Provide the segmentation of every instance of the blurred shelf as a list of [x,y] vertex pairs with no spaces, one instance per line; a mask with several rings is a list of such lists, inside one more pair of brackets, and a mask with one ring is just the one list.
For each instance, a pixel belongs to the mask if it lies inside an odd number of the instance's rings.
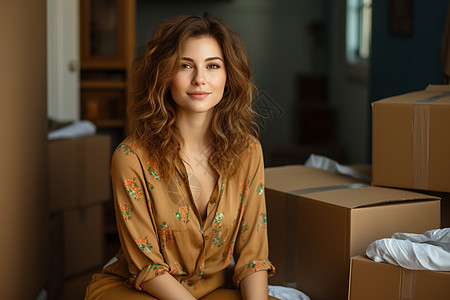
[[101,120],[94,120],[90,121],[93,122],[96,126],[106,128],[121,128],[125,127],[126,123],[126,121],[121,119],[103,119]]
[[83,89],[126,89],[127,87],[126,83],[125,82],[117,81],[83,81],[81,82],[80,83],[80,87]]

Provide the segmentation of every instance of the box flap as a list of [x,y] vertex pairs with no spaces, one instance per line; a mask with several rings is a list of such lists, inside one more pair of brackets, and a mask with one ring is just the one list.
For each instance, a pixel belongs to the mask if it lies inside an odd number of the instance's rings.
[[450,92],[450,85],[443,85],[429,84],[425,90],[430,91],[448,92]]
[[265,182],[266,188],[281,191],[293,195],[300,196],[330,204],[352,209],[362,207],[391,203],[410,201],[439,200],[439,197],[431,196],[414,192],[396,189],[371,186],[366,185],[351,177],[337,174],[323,170],[299,165],[268,168],[265,171]]
[[364,186],[366,187],[339,189],[326,191],[322,192],[312,193],[305,195],[308,198],[335,205],[352,209],[370,206],[386,204],[391,204],[409,201],[420,201],[439,200],[440,198],[436,197],[409,191],[396,189],[371,186]]
[[403,94],[386,98],[373,102],[372,106],[385,103],[411,104],[416,103],[426,103],[435,105],[438,104],[450,105],[450,86],[446,85],[430,85],[424,90],[416,91]]
[[291,192],[299,190],[310,189],[320,187],[335,186],[348,184],[361,183],[360,181],[351,177],[337,174],[316,168],[308,167],[301,165],[290,165],[288,166],[265,168],[265,186],[268,188],[284,192]]

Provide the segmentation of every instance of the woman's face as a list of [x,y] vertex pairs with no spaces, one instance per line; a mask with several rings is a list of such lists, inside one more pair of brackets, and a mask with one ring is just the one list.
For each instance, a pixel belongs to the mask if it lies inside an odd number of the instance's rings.
[[222,51],[216,39],[209,37],[194,37],[187,40],[181,52],[181,58],[178,71],[171,83],[170,88],[172,96],[177,105],[178,112],[191,113],[210,113],[215,106],[219,103],[223,96],[226,80],[226,70]]

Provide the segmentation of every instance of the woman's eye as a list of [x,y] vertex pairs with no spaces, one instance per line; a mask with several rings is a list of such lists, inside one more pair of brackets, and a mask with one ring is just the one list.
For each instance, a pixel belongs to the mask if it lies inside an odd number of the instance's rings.
[[184,68],[182,69],[186,68],[190,68],[192,67],[188,64],[181,64],[181,68]]
[[208,68],[211,69],[216,69],[220,68],[220,65],[216,64],[212,64],[208,65]]

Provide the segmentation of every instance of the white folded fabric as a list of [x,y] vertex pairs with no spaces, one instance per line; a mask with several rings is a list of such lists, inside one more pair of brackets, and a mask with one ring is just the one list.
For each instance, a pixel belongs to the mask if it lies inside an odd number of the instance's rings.
[[437,246],[441,247],[446,251],[450,252],[450,228],[440,229],[430,230],[422,234],[404,233],[395,233],[391,238],[402,240],[409,240],[416,243],[426,243]]
[[334,160],[324,156],[313,154],[312,153],[304,164],[304,166],[316,168],[328,171],[334,173],[350,176],[363,181],[370,183],[371,181],[371,177],[352,168],[344,165],[339,164],[338,162]]
[[423,234],[399,233],[394,234],[391,238],[386,238],[378,240],[370,244],[366,251],[367,256],[377,262],[384,262],[403,267],[407,269],[416,270],[450,271],[450,227],[443,229],[437,229],[428,231]]
[[75,138],[93,135],[96,133],[97,128],[92,122],[85,120],[76,121],[69,125],[64,127],[48,133],[48,139],[52,140],[55,139],[64,139]]
[[286,287],[282,286],[275,286],[269,285],[268,288],[269,291],[269,295],[277,298],[281,300],[310,300],[310,298],[306,295],[300,291],[293,288]]

